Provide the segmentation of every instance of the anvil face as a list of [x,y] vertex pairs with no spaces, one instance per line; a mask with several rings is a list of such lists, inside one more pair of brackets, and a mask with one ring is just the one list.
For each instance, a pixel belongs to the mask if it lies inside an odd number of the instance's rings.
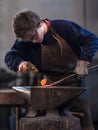
[[31,105],[33,110],[51,110],[55,109],[61,105],[63,104],[67,104],[66,107],[68,104],[66,103],[70,102],[72,103],[76,98],[86,90],[86,88],[79,87],[63,86],[55,86],[44,88],[41,86],[36,86],[30,87],[32,86],[27,86],[27,90],[26,91],[26,87],[25,85],[25,90],[23,86],[21,88],[21,86],[19,87],[13,87],[17,92],[21,96],[30,101]]

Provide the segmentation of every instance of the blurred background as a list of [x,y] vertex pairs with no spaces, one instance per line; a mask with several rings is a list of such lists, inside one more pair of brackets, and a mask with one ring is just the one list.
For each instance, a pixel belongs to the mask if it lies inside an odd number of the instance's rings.
[[[6,88],[11,87],[14,85],[36,85],[38,82],[39,77],[30,77],[34,80],[32,81],[31,81],[29,75],[25,75],[20,74],[20,73],[13,72],[7,68],[4,62],[4,58],[7,51],[9,50],[13,43],[15,39],[12,27],[12,19],[15,13],[23,9],[31,9],[37,13],[41,18],[56,19],[68,19],[76,22],[94,33],[98,36],[98,0],[0,0],[0,88]],[[97,79],[98,75],[98,70],[94,71],[89,73],[91,74],[87,77],[86,81],[88,85],[88,89],[90,100],[90,104],[92,113],[92,117],[95,124],[96,125],[97,125],[98,117],[97,118],[98,114],[98,100],[97,102],[98,96],[97,97],[98,90],[97,92],[98,83]],[[0,130],[6,130],[10,129],[8,119],[10,111],[9,108],[1,107],[0,107]],[[92,63],[92,65],[98,64],[98,54],[97,52],[95,58],[94,56],[94,60]],[[22,80],[18,78],[18,79],[16,78],[22,75],[23,79]],[[2,123],[2,118],[4,119]]]

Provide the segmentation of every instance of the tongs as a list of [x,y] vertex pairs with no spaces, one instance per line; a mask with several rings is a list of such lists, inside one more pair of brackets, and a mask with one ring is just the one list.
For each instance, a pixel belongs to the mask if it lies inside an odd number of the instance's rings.
[[[45,87],[49,87],[60,84],[61,83],[69,79],[70,78],[74,77],[75,76],[77,75],[74,73],[72,74],[67,76],[63,78],[52,83],[44,86]],[[89,67],[88,70],[89,71],[93,70],[97,68],[98,68],[98,65],[96,65]]]

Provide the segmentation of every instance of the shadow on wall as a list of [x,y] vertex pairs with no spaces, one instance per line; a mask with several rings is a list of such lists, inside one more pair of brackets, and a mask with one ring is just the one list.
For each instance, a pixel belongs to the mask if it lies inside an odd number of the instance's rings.
[[[98,68],[97,68],[94,70],[90,71],[88,76],[86,78],[86,82],[88,90],[88,94],[90,103],[91,112],[93,120],[95,123],[97,121],[98,123]],[[92,65],[96,65],[97,64],[98,66],[98,59],[94,61]]]

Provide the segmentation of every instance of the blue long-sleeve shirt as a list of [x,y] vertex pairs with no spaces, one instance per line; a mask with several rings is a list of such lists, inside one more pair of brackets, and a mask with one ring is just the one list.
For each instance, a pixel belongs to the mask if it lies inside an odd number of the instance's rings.
[[[49,20],[50,22],[50,27],[54,29],[58,34],[60,36],[67,41],[70,46],[75,52],[80,60],[85,60],[91,62],[95,54],[98,49],[98,37],[96,35],[89,31],[85,29],[76,23],[71,21],[65,20]],[[16,71],[18,70],[18,65],[19,67],[20,62],[25,61],[29,61],[35,65],[40,71],[41,69],[41,44],[46,44],[53,43],[55,41],[51,35],[49,30],[44,37],[43,43],[39,44],[31,42],[25,42],[21,41],[21,42],[16,39],[12,47],[11,46],[11,50],[7,52],[5,58],[5,62],[9,69]]]

